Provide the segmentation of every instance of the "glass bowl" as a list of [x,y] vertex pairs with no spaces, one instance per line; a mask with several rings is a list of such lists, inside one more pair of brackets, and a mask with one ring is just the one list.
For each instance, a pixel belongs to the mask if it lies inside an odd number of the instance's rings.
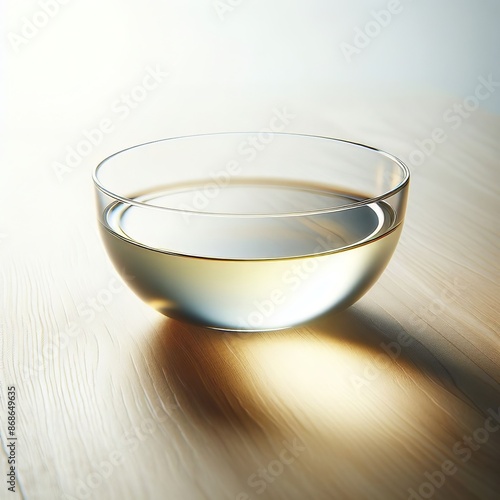
[[167,316],[212,328],[239,331],[255,331],[279,329],[303,323],[326,312],[347,307],[360,298],[378,278],[390,260],[402,232],[409,182],[409,170],[400,160],[385,152],[359,144],[331,138],[297,134],[262,132],[243,132],[189,136],[162,140],[136,146],[112,155],[97,166],[94,173],[100,231],[109,256],[128,286],[147,303]]

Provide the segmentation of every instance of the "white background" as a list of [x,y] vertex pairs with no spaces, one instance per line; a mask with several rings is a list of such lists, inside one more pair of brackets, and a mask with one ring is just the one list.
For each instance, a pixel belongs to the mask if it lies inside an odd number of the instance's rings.
[[[63,180],[70,191],[69,178],[78,178],[79,183],[88,181],[93,167],[107,155],[131,145],[168,136],[215,131],[259,129],[266,126],[275,107],[288,109],[298,117],[288,131],[335,135],[354,140],[377,140],[376,146],[393,148],[405,158],[417,138],[399,138],[395,145],[384,134],[378,110],[391,108],[401,121],[418,119],[414,114],[405,112],[405,104],[419,102],[440,126],[444,109],[473,93],[480,76],[500,81],[500,2],[496,0],[400,0],[397,13],[348,61],[341,44],[354,44],[357,30],[365,31],[375,12],[386,10],[391,2],[385,0],[354,2],[331,0],[200,0],[138,1],[122,0],[66,0],[63,6],[56,0],[11,2],[4,5],[3,65],[3,176],[20,190],[28,182],[61,183],[56,164],[64,164],[69,148],[75,148],[88,132],[98,127],[103,118],[113,123],[101,140]],[[159,85],[126,111],[118,104],[143,81],[149,66],[169,73]],[[481,102],[480,113],[500,113],[500,90]],[[432,130],[422,130],[421,139],[429,135]],[[52,15],[44,15],[43,4]]]
[[[71,107],[70,113],[79,116],[91,107],[99,107],[99,97],[125,84],[139,72],[146,62],[160,63],[173,71],[172,84],[238,83],[249,89],[254,84],[277,85],[286,88],[303,85],[328,84],[333,92],[349,87],[360,92],[374,85],[382,85],[397,89],[418,89],[423,87],[466,96],[478,75],[495,71],[498,77],[500,46],[500,2],[496,0],[399,0],[400,10],[363,51],[348,63],[340,50],[341,42],[352,43],[356,27],[363,29],[372,18],[372,12],[388,8],[390,1],[286,0],[179,0],[134,2],[127,0],[68,0],[44,26],[35,29],[38,33],[25,43],[12,41],[12,35],[21,35],[26,18],[32,21],[44,1],[7,2],[4,40],[9,62],[10,83],[15,84],[14,97],[23,96],[33,112],[45,110],[50,104]],[[498,98],[488,104],[498,111],[500,102]]]

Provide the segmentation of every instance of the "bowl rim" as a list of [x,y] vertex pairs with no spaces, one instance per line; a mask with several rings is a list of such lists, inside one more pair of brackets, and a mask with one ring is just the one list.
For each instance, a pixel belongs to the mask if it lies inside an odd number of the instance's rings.
[[128,147],[111,154],[104,159],[93,169],[92,178],[94,185],[98,190],[117,201],[144,208],[184,214],[203,216],[264,218],[273,217],[282,217],[305,216],[338,212],[352,209],[375,203],[391,197],[408,186],[410,179],[410,170],[406,164],[397,157],[383,150],[365,144],[343,139],[318,135],[289,132],[268,132],[272,135],[318,139],[326,140],[349,145],[371,151],[386,157],[399,166],[403,173],[403,179],[393,188],[377,196],[355,201],[341,205],[326,208],[278,213],[245,213],[215,212],[160,206],[135,200],[115,193],[104,187],[98,178],[99,171],[107,161],[128,151],[158,143],[183,139],[193,139],[199,137],[203,137],[227,135],[243,135],[258,134],[260,131],[236,131],[234,132],[216,132],[184,135],[154,140]]

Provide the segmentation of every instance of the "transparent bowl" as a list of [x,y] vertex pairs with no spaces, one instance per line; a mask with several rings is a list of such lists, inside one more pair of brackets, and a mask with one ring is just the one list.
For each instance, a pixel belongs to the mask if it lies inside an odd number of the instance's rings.
[[110,258],[128,286],[147,303],[167,316],[218,329],[241,331],[273,330],[300,324],[329,311],[344,308],[358,300],[380,276],[394,252],[402,230],[409,183],[409,170],[400,160],[380,150],[341,140],[307,135],[259,132],[241,132],[172,138],[136,146],[112,155],[96,166],[94,178],[101,235]]

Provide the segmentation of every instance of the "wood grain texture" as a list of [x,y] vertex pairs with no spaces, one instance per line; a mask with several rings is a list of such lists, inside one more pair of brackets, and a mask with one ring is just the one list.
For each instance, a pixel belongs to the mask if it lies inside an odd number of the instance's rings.
[[[87,167],[58,184],[50,171],[41,174],[36,159],[43,145],[35,141],[27,151],[21,139],[11,147],[20,149],[25,166],[12,179],[13,187],[5,202],[11,209],[1,244],[1,413],[2,447],[0,471],[7,471],[6,426],[6,387],[15,384],[17,396],[18,473],[16,494],[8,493],[2,480],[0,498],[51,499],[67,498],[216,500],[231,499],[355,499],[385,500],[410,498],[410,488],[426,496],[428,477],[450,460],[456,468],[431,495],[435,499],[495,500],[500,496],[500,429],[489,416],[500,411],[499,286],[498,216],[499,198],[500,118],[479,111],[444,141],[422,165],[414,166],[407,217],[401,242],[386,272],[362,300],[342,314],[326,316],[302,328],[244,336],[205,330],[165,318],[148,308],[120,282],[107,259],[96,232]],[[440,123],[439,112],[446,107],[427,108],[402,100],[392,105],[361,112],[353,104],[333,109],[325,97],[313,117],[304,112],[311,103],[289,104],[302,118],[294,129],[340,136],[380,146],[406,159],[415,146],[414,140],[425,137]],[[88,313],[90,300],[106,301],[100,310]]]

